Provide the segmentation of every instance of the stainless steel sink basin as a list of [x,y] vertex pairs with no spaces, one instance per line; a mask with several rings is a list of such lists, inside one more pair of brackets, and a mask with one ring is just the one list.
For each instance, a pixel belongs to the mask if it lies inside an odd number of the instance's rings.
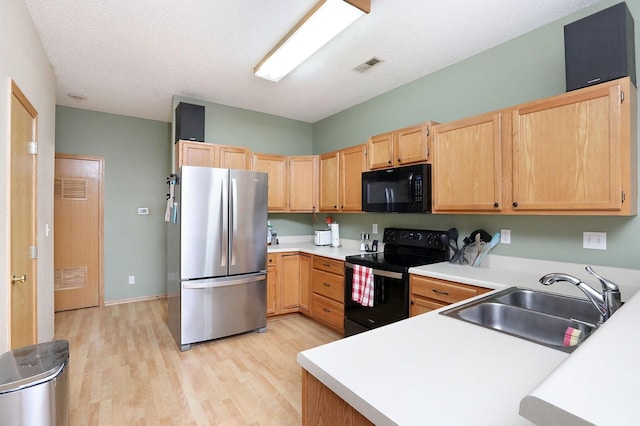
[[590,301],[582,299],[534,290],[512,287],[507,293],[494,299],[501,303],[526,309],[545,313],[570,319],[576,319],[593,324],[597,324],[600,319],[600,314]]
[[[511,287],[502,291],[441,312],[441,314],[458,319],[569,353],[576,349],[596,328],[595,324],[600,320],[598,313],[589,301],[571,297],[515,287]],[[580,338],[571,345],[565,341],[565,333],[572,328],[580,331]],[[593,326],[584,323],[591,323]]]

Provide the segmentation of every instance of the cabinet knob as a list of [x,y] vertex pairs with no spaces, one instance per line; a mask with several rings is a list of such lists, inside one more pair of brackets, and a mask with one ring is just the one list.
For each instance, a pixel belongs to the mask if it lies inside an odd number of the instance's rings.
[[498,208],[499,207],[499,203],[495,202],[493,205],[494,208]]
[[401,158],[398,158],[397,162],[400,163],[402,162]]
[[410,302],[411,305],[414,305],[415,303],[412,299]]
[[388,164],[391,164],[392,163],[391,160],[388,160]]
[[513,202],[512,205],[515,209],[516,208],[518,207],[518,203],[517,202]]
[[335,206],[333,207],[337,209],[337,205],[333,205]]

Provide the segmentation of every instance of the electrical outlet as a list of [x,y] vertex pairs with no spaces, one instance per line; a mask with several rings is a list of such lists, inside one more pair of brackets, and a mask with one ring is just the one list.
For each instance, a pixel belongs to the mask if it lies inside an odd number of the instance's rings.
[[373,224],[372,227],[372,233],[374,234],[378,234],[378,224]]
[[135,277],[134,275],[130,275],[129,277],[128,275],[128,282],[130,285],[135,284]]
[[602,250],[606,250],[606,232],[583,232],[583,248],[588,249]]
[[149,209],[145,207],[141,207],[139,208],[138,209],[138,215],[148,215],[149,213]]
[[510,229],[501,229],[500,236],[500,243],[503,244],[510,244],[511,242],[511,233]]

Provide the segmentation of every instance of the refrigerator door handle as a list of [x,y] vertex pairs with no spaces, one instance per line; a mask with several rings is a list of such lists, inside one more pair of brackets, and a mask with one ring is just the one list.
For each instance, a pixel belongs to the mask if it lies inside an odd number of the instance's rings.
[[222,202],[220,205],[220,228],[222,231],[222,237],[220,241],[221,253],[221,262],[220,266],[224,268],[227,264],[228,252],[228,239],[229,235],[228,234],[229,230],[228,225],[228,212],[227,208],[228,200],[228,190],[226,184],[226,180],[222,179],[221,182],[221,194]]
[[238,215],[238,204],[237,199],[238,195],[237,188],[237,178],[231,178],[231,196],[232,222],[232,231],[230,239],[231,253],[231,265],[236,265],[236,253],[235,234],[237,233]]
[[237,277],[233,276],[228,278],[222,278],[202,280],[197,280],[202,282],[197,283],[195,282],[184,282],[182,285],[183,289],[204,289],[222,287],[242,284],[246,284],[259,281],[266,279],[266,271],[240,276]]

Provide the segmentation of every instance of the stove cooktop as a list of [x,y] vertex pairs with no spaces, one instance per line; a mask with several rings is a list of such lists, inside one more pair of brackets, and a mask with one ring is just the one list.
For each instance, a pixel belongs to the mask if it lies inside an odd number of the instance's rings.
[[420,230],[396,228],[385,228],[383,241],[385,245],[383,253],[365,253],[346,257],[347,262],[377,269],[404,273],[412,267],[440,262],[448,260],[449,256],[448,252],[440,240],[440,236],[447,231]]

